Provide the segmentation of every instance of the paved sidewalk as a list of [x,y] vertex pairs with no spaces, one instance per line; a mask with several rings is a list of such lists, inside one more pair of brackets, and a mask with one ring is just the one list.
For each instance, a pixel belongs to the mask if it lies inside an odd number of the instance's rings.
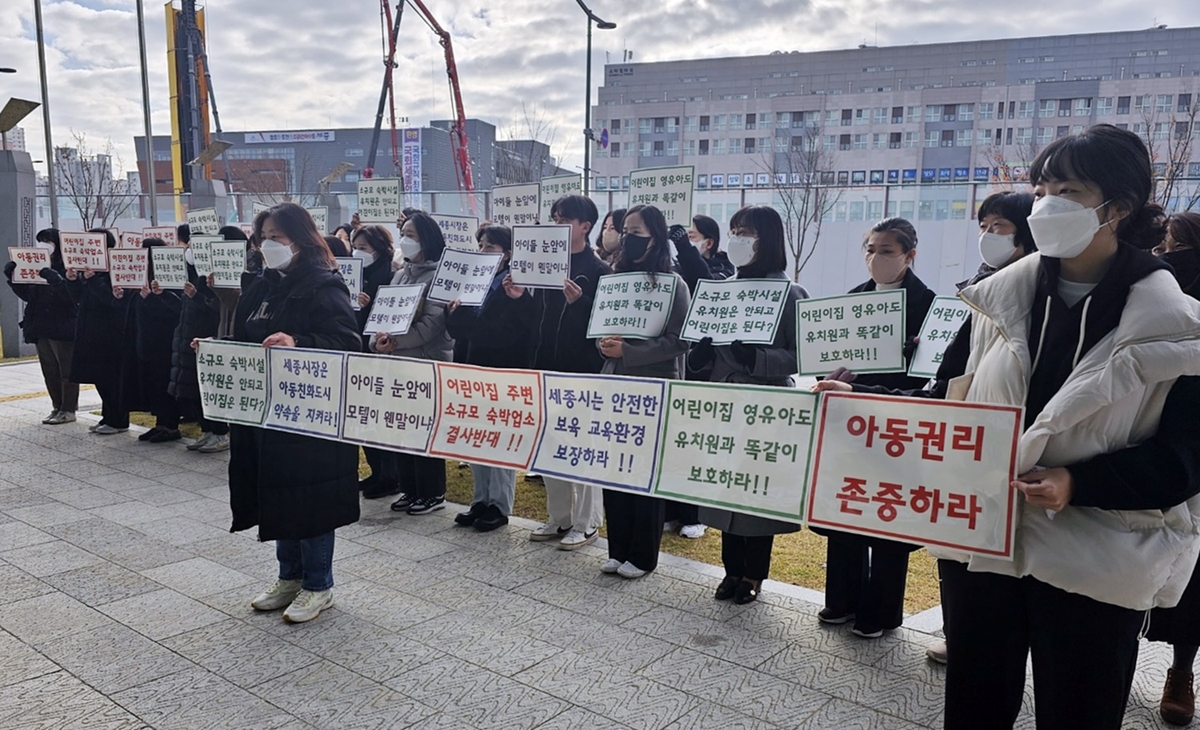
[[[817,623],[813,592],[769,585],[759,603],[741,607],[712,600],[719,570],[666,555],[658,572],[635,582],[600,574],[602,546],[569,553],[528,541],[528,522],[484,535],[453,526],[454,508],[420,518],[390,513],[387,500],[365,502],[362,522],[337,532],[335,607],[308,625],[285,625],[278,613],[256,614],[248,600],[273,579],[274,549],[246,534],[230,534],[224,456],[187,453],[182,444],[148,445],[127,434],[102,438],[86,433],[87,420],[55,428],[39,424],[50,408],[46,397],[20,397],[37,392],[37,364],[0,367],[0,728],[571,728],[837,728],[939,728],[944,672],[923,658],[931,636],[906,627],[874,642]],[[1170,654],[1163,646],[1145,644],[1125,727],[1163,728],[1155,711]],[[1019,727],[1031,728],[1030,691]],[[93,390],[82,401],[95,408]]]

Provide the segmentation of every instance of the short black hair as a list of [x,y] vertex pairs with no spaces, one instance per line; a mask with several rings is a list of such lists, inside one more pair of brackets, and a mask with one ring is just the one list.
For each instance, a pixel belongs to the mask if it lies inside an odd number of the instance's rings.
[[226,241],[246,241],[248,238],[244,231],[238,226],[227,225],[222,227],[218,230],[218,234]]
[[482,242],[483,237],[487,237],[490,243],[497,245],[507,252],[511,252],[512,238],[511,229],[505,225],[483,225],[477,230],[475,236],[477,242]]
[[55,244],[56,247],[60,245],[60,240],[59,229],[53,228],[46,228],[38,231],[34,239],[39,242],[49,242]]
[[1026,254],[1037,250],[1028,222],[1035,196],[1028,192],[1002,191],[993,194],[984,199],[980,206],[977,217],[980,222],[989,215],[994,215],[1009,221],[1016,227],[1014,242],[1022,247]]
[[351,243],[361,237],[374,252],[391,260],[394,256],[394,247],[391,233],[387,228],[377,225],[364,225],[352,233]]
[[712,253],[719,251],[720,237],[720,224],[714,219],[706,215],[700,214],[693,216],[692,221],[694,227],[701,235],[713,242]]
[[406,222],[411,221],[416,229],[419,237],[419,242],[426,261],[439,261],[445,249],[445,241],[443,232],[436,222],[427,214],[422,212],[418,212],[407,218]]
[[754,230],[758,243],[754,257],[750,263],[738,269],[738,278],[759,278],[775,273],[783,272],[787,265],[787,254],[783,222],[777,211],[766,205],[757,205],[740,208],[730,219],[730,229],[735,230],[744,228]]
[[178,225],[176,230],[178,243],[186,243],[190,242],[190,226],[186,223]]
[[551,218],[559,217],[565,220],[573,220],[581,222],[588,222],[590,225],[588,233],[594,228],[599,218],[598,210],[594,202],[585,196],[574,194],[559,197],[553,204],[550,212]]

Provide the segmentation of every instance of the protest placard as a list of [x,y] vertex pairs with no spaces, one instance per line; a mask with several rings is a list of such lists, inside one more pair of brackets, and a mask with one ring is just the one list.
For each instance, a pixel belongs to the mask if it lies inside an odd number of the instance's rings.
[[191,237],[188,246],[192,251],[193,265],[198,275],[202,277],[206,277],[213,273],[212,250],[212,245],[217,242],[223,242],[224,238],[217,236],[200,235]]
[[349,290],[350,302],[353,309],[359,310],[358,294],[363,290],[364,260],[353,257],[336,257],[335,260],[338,266],[339,271]]
[[532,460],[543,420],[541,384],[541,374],[535,371],[495,369],[438,362],[438,378],[437,400],[439,410],[430,451],[430,455],[453,458],[461,458],[472,462],[526,470]]
[[393,450],[423,454],[428,451],[437,414],[435,363],[431,361],[352,353],[346,357],[342,440]]
[[305,209],[313,219],[317,229],[320,234],[325,235],[329,233],[328,220],[328,206],[318,206],[316,207],[310,207]]
[[1017,493],[1009,484],[1016,477],[1018,441],[1023,427],[1022,408],[972,403],[826,392],[822,399],[806,517],[808,523],[848,532],[1011,559],[1018,504]]
[[858,373],[904,372],[907,367],[902,353],[905,334],[905,290],[866,292],[829,297],[798,300],[796,316],[799,375],[823,376],[840,367]]
[[562,289],[565,281],[570,275],[571,226],[567,225],[548,225],[544,226],[515,226],[513,230],[510,269],[513,284],[534,288]]
[[464,251],[478,251],[478,244],[475,238],[475,234],[479,227],[479,221],[478,217],[441,214],[434,213],[429,216],[437,223],[443,234],[446,248]]
[[726,345],[738,340],[746,344],[770,344],[774,341],[791,285],[786,279],[730,279],[722,281],[700,280],[692,300],[680,339],[695,342],[711,337],[714,345]]
[[158,282],[159,286],[165,289],[179,290],[183,289],[188,280],[186,265],[186,250],[177,247],[156,246],[149,248],[153,280]]
[[[493,187],[491,206],[491,220],[496,224],[511,227],[518,225],[533,225],[539,222],[540,184],[536,182],[510,185]],[[550,223],[549,218],[544,221]]]
[[635,339],[646,339],[661,336],[665,330],[672,309],[678,278],[672,274],[658,274],[653,279],[646,272],[628,272],[608,275],[600,277],[590,316],[587,335],[590,340],[606,336],[619,336]]
[[265,427],[336,440],[340,431],[343,396],[343,370],[345,353],[341,352],[287,347],[266,347],[268,380],[270,385],[266,415],[263,423]]
[[391,285],[379,287],[363,332],[364,336],[382,333],[399,336],[408,332],[422,302],[425,284],[414,285]]
[[177,237],[177,230],[176,226],[155,226],[153,227],[147,227],[142,229],[142,238],[158,238],[164,241],[167,246],[182,246]]
[[488,293],[497,269],[504,255],[500,253],[486,253],[475,251],[460,251],[448,249],[443,252],[435,277],[430,286],[428,298],[431,301],[447,303],[458,299],[463,306],[478,306],[482,304]]
[[684,499],[691,503],[706,504],[757,515],[799,521],[803,512],[806,480],[818,397],[806,391],[790,388],[742,385],[736,386],[672,381],[668,384],[665,419],[660,446],[660,468],[654,491],[655,496]]
[[107,245],[106,235],[102,233],[74,232],[60,232],[60,248],[65,268],[81,271],[87,269],[94,271],[107,271],[108,266]]
[[186,211],[186,221],[189,227],[190,236],[203,235],[216,235],[223,224],[215,208],[203,208]]
[[400,197],[400,180],[395,178],[360,179],[357,184],[359,220],[364,224],[379,223],[396,223],[402,209]]
[[656,206],[664,215],[668,225],[677,224],[687,227],[691,226],[694,183],[694,166],[674,166],[672,167],[646,168],[629,171],[629,207],[640,204]]
[[125,289],[140,289],[149,285],[148,266],[148,249],[123,249],[115,248],[108,250],[110,279],[113,287]]
[[118,239],[118,248],[129,249],[141,248],[143,239],[143,235],[141,232],[128,231],[122,232]]
[[197,374],[204,414],[207,419],[247,425],[260,426],[264,420],[268,396],[267,365],[267,350],[260,345],[209,339],[200,339],[197,352]]
[[245,271],[246,261],[246,243],[242,241],[231,241],[220,240],[209,243],[214,288],[237,289],[241,287],[241,275]]
[[533,470],[539,473],[603,486],[620,487],[643,492],[649,492],[656,471],[666,381],[622,376],[583,375],[565,375],[546,372],[543,377],[544,428],[533,463]]
[[940,296],[935,298],[921,329],[916,350],[912,358],[908,372],[909,376],[928,377],[935,377],[946,350],[970,315],[972,310],[965,302],[957,297]]
[[573,194],[582,194],[582,176],[577,174],[569,174],[543,178],[539,181],[539,221],[544,224],[553,223],[550,214],[554,202],[562,196]]
[[252,213],[255,217],[261,212],[271,209],[272,205],[258,201],[252,201]]
[[29,284],[46,285],[48,282],[40,276],[39,272],[44,268],[50,267],[50,250],[37,247],[8,247],[10,260],[16,264],[11,280],[13,284]]

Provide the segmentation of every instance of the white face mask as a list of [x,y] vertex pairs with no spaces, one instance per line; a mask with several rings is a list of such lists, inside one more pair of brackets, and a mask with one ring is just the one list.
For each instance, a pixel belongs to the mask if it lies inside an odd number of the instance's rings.
[[1075,258],[1084,252],[1101,226],[1096,211],[1108,203],[1103,203],[1095,208],[1087,208],[1076,202],[1060,196],[1046,195],[1034,202],[1028,221],[1035,243],[1042,254],[1052,258],[1065,259]]
[[49,251],[54,251],[54,244],[50,242],[44,241],[39,241],[34,243],[33,247]]
[[754,246],[757,239],[749,236],[733,236],[726,241],[726,253],[731,263],[736,267],[742,267],[748,265],[754,259],[755,253]]
[[400,254],[404,259],[409,260],[413,259],[421,253],[421,247],[419,242],[407,236],[404,236],[399,239],[397,247]]
[[981,232],[979,239],[979,251],[984,262],[989,266],[996,269],[1003,267],[1012,259],[1016,247],[1014,234],[1003,235],[987,232]]
[[190,265],[195,266],[194,254],[190,247],[185,250],[185,259],[186,263]]
[[363,260],[365,264],[369,264],[374,261],[374,257],[372,253],[365,250],[355,249],[352,253],[353,257]]
[[262,242],[261,249],[265,265],[269,268],[278,270],[284,268],[292,259],[294,255],[290,247],[272,239],[267,239]]

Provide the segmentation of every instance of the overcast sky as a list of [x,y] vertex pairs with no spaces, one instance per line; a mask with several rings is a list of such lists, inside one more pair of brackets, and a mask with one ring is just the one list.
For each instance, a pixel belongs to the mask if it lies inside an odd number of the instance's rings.
[[[1158,22],[1180,27],[1195,22],[1195,0],[1070,0],[1066,3],[1012,0],[1000,4],[970,0],[590,0],[594,13],[619,25],[615,31],[595,31],[593,78],[597,86],[607,55],[617,62],[624,48],[635,52],[635,62],[754,55],[780,50],[822,50],[851,47],[865,41],[886,45],[1141,29]],[[371,127],[382,79],[380,7],[365,0],[221,0],[207,3],[207,41],[216,96],[224,130]],[[523,136],[522,105],[543,115],[557,131],[554,152],[565,156],[564,166],[582,165],[586,18],[574,0],[426,0],[426,4],[453,36],[466,113]],[[93,149],[111,140],[126,169],[134,166],[132,136],[143,132],[135,4],[133,0],[43,0],[53,141],[59,146],[70,143],[72,132],[86,133]],[[397,74],[398,112],[417,126],[452,114],[443,58],[434,36],[409,8],[402,23]],[[0,3],[0,67],[15,67],[18,73],[0,75],[0,103],[11,96],[40,100],[33,0],[5,0]],[[161,2],[146,2],[151,104],[155,134],[169,134],[164,11]],[[22,123],[33,159],[45,158],[40,109]]]

